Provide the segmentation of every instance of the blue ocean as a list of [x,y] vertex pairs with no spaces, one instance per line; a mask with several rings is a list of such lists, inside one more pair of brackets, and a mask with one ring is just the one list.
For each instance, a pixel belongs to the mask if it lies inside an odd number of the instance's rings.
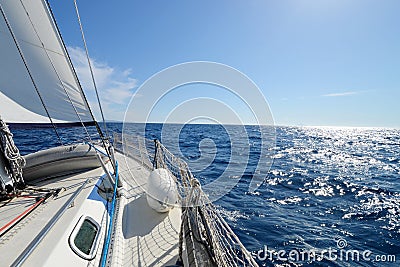
[[[215,202],[226,220],[261,266],[400,266],[400,129],[364,128],[288,127],[274,127],[274,141],[262,139],[270,136],[261,134],[264,129],[258,126],[245,126],[244,131],[237,126],[205,125],[178,125],[146,124],[145,129],[146,138],[160,139],[167,148],[188,162],[194,174],[204,185],[222,176],[227,176],[237,181],[234,187]],[[15,141],[23,155],[59,144],[52,129],[12,129]],[[69,143],[86,136],[80,128],[59,129],[63,143]],[[109,123],[108,131],[137,134],[138,124],[123,125],[119,123]],[[255,191],[248,190],[253,174],[263,175],[263,181]],[[261,151],[267,143],[268,160],[264,159]],[[178,141],[169,145],[169,135],[178,137]],[[227,173],[228,166],[233,166]]]

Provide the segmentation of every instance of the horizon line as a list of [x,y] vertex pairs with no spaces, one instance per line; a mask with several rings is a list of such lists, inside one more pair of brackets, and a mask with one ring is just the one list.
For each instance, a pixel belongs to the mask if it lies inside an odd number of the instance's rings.
[[179,125],[183,125],[187,124],[194,125],[217,125],[238,126],[242,125],[247,126],[263,126],[286,127],[297,127],[302,128],[300,127],[321,128],[344,128],[375,129],[379,128],[380,129],[396,129],[396,130],[400,129],[400,125],[398,126],[348,126],[342,125],[344,126],[332,125],[299,125],[277,124],[262,125],[258,124],[250,124],[252,123],[246,124],[224,123],[220,124],[214,123],[203,123],[199,122],[195,123],[169,122],[128,122],[112,120],[108,120],[110,121],[106,121],[106,123],[118,123],[141,124],[158,124]]

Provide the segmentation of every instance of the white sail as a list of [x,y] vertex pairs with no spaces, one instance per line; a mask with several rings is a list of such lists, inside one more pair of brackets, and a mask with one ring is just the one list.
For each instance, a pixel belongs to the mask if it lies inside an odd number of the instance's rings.
[[[81,120],[85,122],[93,121],[90,112],[70,61],[64,45],[47,4],[42,0],[0,0],[0,93],[0,115],[6,122],[27,122],[36,123],[45,121],[49,122],[48,115],[56,122],[77,122]],[[5,108],[4,103],[12,101],[18,108]]]

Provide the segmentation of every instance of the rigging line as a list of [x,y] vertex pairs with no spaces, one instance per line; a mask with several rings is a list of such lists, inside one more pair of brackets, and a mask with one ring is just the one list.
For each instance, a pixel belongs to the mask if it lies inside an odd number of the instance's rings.
[[21,220],[27,215],[31,212],[47,198],[44,196],[42,196],[39,200],[30,206],[25,210],[10,221],[0,228],[0,237],[2,236],[18,223]]
[[85,103],[85,104],[89,111],[94,123],[95,123],[96,128],[102,142],[103,146],[105,149],[113,167],[114,171],[116,170],[109,151],[107,148],[108,147],[106,143],[105,138],[101,129],[97,122],[89,105],[89,103],[84,93],[76,72],[74,67],[73,66],[72,61],[70,57],[64,42],[60,31],[56,21],[52,10],[50,4],[48,0],[43,0],[43,2],[45,1],[47,5],[48,10],[54,24],[55,29],[57,32],[64,50],[67,60],[71,69],[75,80],[80,90],[81,95]]
[[63,83],[59,74],[55,66],[52,61],[50,56],[35,27],[31,19],[29,14],[26,9],[24,4],[23,4],[22,0],[20,0],[20,2],[23,8],[26,13],[29,20],[34,31],[42,46],[43,50],[44,50],[49,61],[66,95],[76,114],[86,133],[91,143],[92,141],[91,137],[84,123],[71,98],[68,92],[65,87],[64,83]]
[[78,1],[74,0],[74,3],[80,29],[81,33],[82,40],[84,45],[88,64],[91,75],[92,80],[96,95],[103,123],[106,133],[106,135],[109,139],[109,134],[104,115],[98,92],[98,91],[94,75],[93,70],[90,59],[86,41],[80,16],[78,8],[77,2]]
[[89,111],[93,121],[94,122],[99,135],[103,140],[104,136],[96,121],[96,120],[90,107],[87,99],[84,93],[76,72],[74,67],[73,66],[72,61],[70,57],[64,42],[60,31],[56,21],[49,2],[48,0],[43,0],[43,2],[45,1],[46,2],[49,13],[54,24],[54,27],[58,34],[58,36],[62,45],[68,63],[73,74],[75,80],[79,88],[78,88],[87,108]]
[[0,12],[1,12],[8,29],[12,37],[18,51],[24,64],[31,81],[34,87],[44,109],[53,127],[58,139],[61,144],[62,146],[63,144],[62,140],[52,119],[46,106],[37,86],[32,74],[28,66],[27,62],[19,45],[16,37],[6,16],[3,9],[2,5],[0,3]]

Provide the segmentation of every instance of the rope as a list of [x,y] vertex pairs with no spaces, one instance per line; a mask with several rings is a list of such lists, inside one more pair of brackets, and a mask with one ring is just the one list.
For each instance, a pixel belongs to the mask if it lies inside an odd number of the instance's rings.
[[9,229],[16,225],[16,224],[32,211],[46,199],[45,195],[36,202],[30,206],[25,210],[10,221],[0,228],[0,237],[4,235],[8,230]]
[[109,137],[109,134],[108,129],[106,124],[104,115],[98,92],[98,91],[94,75],[91,63],[87,46],[86,41],[84,34],[83,27],[81,21],[79,12],[77,2],[78,1],[74,0],[74,3],[77,16],[80,28],[82,39],[85,49],[87,60],[91,75],[92,80],[96,95],[100,111],[103,122],[104,128],[105,128],[107,137]]
[[8,127],[5,123],[0,116],[0,135],[1,143],[0,149],[5,157],[9,164],[9,170],[13,181],[14,191],[16,186],[24,186],[24,181],[22,173],[22,168],[26,163],[24,158],[20,154],[18,149],[15,145],[13,139],[13,135],[10,131]]

